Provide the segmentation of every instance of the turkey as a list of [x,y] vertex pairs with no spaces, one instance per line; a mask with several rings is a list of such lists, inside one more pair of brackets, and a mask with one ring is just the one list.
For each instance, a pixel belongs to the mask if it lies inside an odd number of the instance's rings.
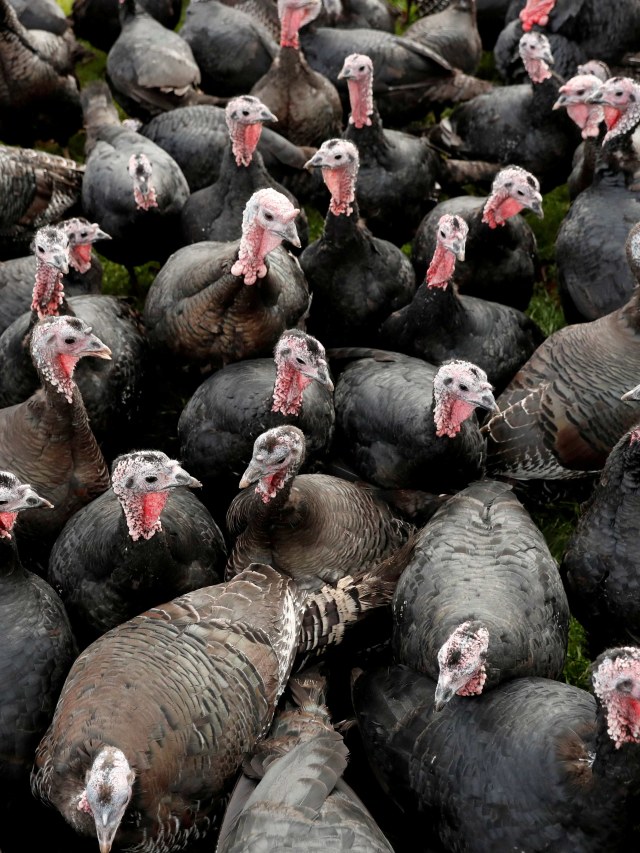
[[[232,97],[246,93],[268,72],[277,53],[277,33],[270,33],[258,16],[233,7],[218,0],[199,0],[188,5],[185,23],[180,34],[190,47],[202,74],[202,87],[207,92],[224,97]],[[276,18],[275,3],[270,5]]]
[[374,236],[359,220],[359,212],[355,197],[359,163],[358,149],[353,143],[343,139],[333,139],[325,141],[306,167],[320,169],[331,196],[323,235],[302,253],[300,261],[313,295],[308,327],[329,346],[376,345],[380,323],[391,311],[401,308],[410,301],[415,291],[415,276],[409,259],[396,245]]
[[516,678],[471,701],[456,697],[441,714],[432,713],[436,686],[430,678],[399,665],[358,677],[353,690],[354,704],[367,755],[386,791],[408,814],[415,813],[434,824],[445,850],[472,853],[519,850],[535,853],[552,850],[558,853],[622,853],[628,849],[636,822],[640,777],[639,718],[640,676],[640,649],[618,648],[607,651],[594,662],[592,679],[595,696],[574,686],[538,677]]
[[[562,570],[573,612],[587,631],[590,649],[593,655],[616,643],[635,642],[640,633],[640,614],[639,563],[636,545],[636,530],[635,519],[637,515],[640,465],[638,427],[621,438],[611,451],[598,482],[588,502],[583,506],[581,517],[564,554]],[[623,396],[630,400],[637,399],[637,390]]]
[[79,834],[96,838],[105,853],[115,844],[120,850],[177,851],[211,830],[217,810],[232,785],[242,761],[268,729],[292,665],[300,623],[302,595],[291,581],[267,566],[255,566],[228,583],[193,591],[125,622],[94,642],[75,662],[66,681],[51,725],[37,750],[32,781],[33,794],[57,809]]
[[299,425],[305,435],[307,467],[314,466],[326,455],[333,436],[335,416],[332,395],[333,387],[326,364],[324,347],[316,339],[297,329],[284,331],[276,345],[273,359],[249,359],[233,363],[216,372],[199,386],[183,410],[178,423],[181,455],[186,465],[209,487],[207,497],[210,504],[215,495],[216,506],[222,504],[225,513],[236,492],[239,479],[251,460],[254,442],[265,430],[288,423]]
[[[88,41],[94,46],[107,53],[120,33],[121,29],[118,12],[119,6],[118,0],[74,0],[72,10],[73,29],[77,36]],[[138,5],[144,9],[164,26],[173,30],[179,21],[182,5],[181,0],[137,0]]]
[[[0,99],[0,136],[4,142],[30,145],[36,140],[55,139],[63,144],[81,127],[82,117],[77,82],[67,69],[62,69],[56,56],[43,49],[42,39],[33,36],[20,22],[9,0],[0,0],[0,57],[2,69],[2,81]],[[61,41],[58,37],[48,32],[45,37]]]
[[270,69],[251,89],[251,94],[257,97],[278,116],[277,131],[295,144],[318,146],[328,137],[335,137],[341,132],[342,108],[336,88],[325,77],[310,68],[301,50],[298,33],[299,29],[317,16],[322,6],[321,0],[279,0],[279,15],[281,22],[280,47]]
[[456,107],[431,137],[456,158],[478,160],[494,160],[504,165],[514,163],[535,174],[546,192],[565,182],[575,148],[579,141],[577,129],[564,112],[553,112],[552,107],[558,96],[559,81],[549,68],[553,61],[547,37],[538,31],[522,35],[519,45],[519,52],[530,80],[521,85],[500,87]]
[[33,329],[30,345],[32,357],[43,387],[23,403],[0,410],[0,470],[11,470],[21,481],[30,483],[39,493],[53,504],[54,509],[46,513],[24,512],[17,539],[35,550],[52,543],[67,519],[83,506],[109,487],[108,470],[90,427],[82,399],[73,379],[75,365],[84,355],[110,359],[110,351],[79,318],[49,317],[39,322]]
[[[637,422],[637,410],[619,399],[636,381],[640,371],[640,291],[637,286],[629,301],[621,308],[597,320],[563,328],[546,339],[498,398],[499,412],[482,427],[488,438],[487,468],[492,476],[505,476],[519,480],[576,478],[601,469],[610,451],[622,435]],[[640,223],[629,232],[626,245],[628,261],[635,277],[640,281]]]
[[414,528],[395,514],[375,488],[322,474],[297,474],[305,454],[305,435],[296,426],[284,425],[267,431],[255,440],[252,459],[240,482],[242,490],[255,485],[255,489],[241,493],[232,502],[227,515],[227,528],[237,537],[227,565],[227,576],[237,575],[253,562],[263,562],[294,578],[299,588],[316,593],[326,584],[338,588],[345,577],[375,576],[377,568],[405,544]]
[[289,684],[295,705],[279,713],[267,738],[260,743],[234,790],[218,840],[217,853],[241,853],[266,844],[265,849],[279,849],[284,838],[291,849],[340,853],[391,853],[391,847],[360,800],[342,778],[347,762],[347,750],[342,738],[331,725],[328,709],[324,706],[326,685],[316,672],[308,671],[291,679]]
[[404,37],[433,50],[443,57],[449,64],[467,74],[475,74],[482,56],[482,45],[477,25],[476,0],[452,0],[446,4],[446,8],[421,17],[405,30]]
[[63,11],[55,0],[10,0],[11,4],[15,10],[22,25],[29,29],[45,30],[58,35],[64,35],[68,29],[68,24]]
[[439,509],[417,537],[413,555],[396,588],[393,603],[393,647],[396,660],[436,679],[435,708],[440,711],[455,695],[476,696],[511,678],[526,676],[559,677],[563,670],[568,640],[569,608],[558,569],[540,532],[507,484],[487,480],[468,486]]
[[112,487],[73,516],[62,530],[51,553],[48,577],[63,599],[79,639],[88,642],[152,606],[198,588],[218,583],[222,578],[227,555],[223,537],[212,517],[196,497],[185,489],[202,485],[175,461],[158,451],[136,451],[118,457],[113,464]]
[[107,56],[106,74],[116,100],[128,114],[147,120],[155,115],[174,108],[200,102],[203,96],[199,93],[200,71],[189,46],[180,35],[166,28],[153,17],[135,0],[119,0],[121,31]]
[[441,171],[438,156],[425,140],[400,131],[384,129],[373,99],[373,63],[367,55],[353,54],[346,57],[338,77],[347,81],[351,111],[344,137],[357,146],[360,159],[358,186],[359,207],[369,227],[376,235],[392,240],[400,245],[412,237],[417,225],[432,204],[435,193],[435,185]]
[[380,330],[380,340],[391,350],[418,357],[437,365],[451,358],[460,358],[473,362],[485,371],[498,391],[502,390],[543,341],[542,332],[531,319],[517,309],[469,296],[459,295],[455,281],[455,261],[464,259],[468,227],[462,217],[444,213],[437,225],[436,249],[428,269],[424,285],[419,287],[412,301],[386,319]]
[[100,225],[113,239],[102,249],[108,258],[129,268],[153,260],[164,261],[179,244],[180,213],[189,195],[188,185],[177,163],[162,149],[141,135],[121,125],[106,84],[98,82],[86,87],[82,92],[85,115],[87,163],[82,189],[82,203],[85,214]]
[[329,353],[333,363],[344,357],[358,359],[348,364],[340,375],[334,395],[336,410],[336,449],[365,481],[387,488],[415,488],[437,493],[463,487],[480,476],[483,470],[485,446],[473,414],[477,406],[493,411],[496,406],[486,374],[474,365],[460,360],[450,362],[438,368],[421,360],[400,354],[347,348]]
[[633,133],[640,117],[637,110],[637,100],[640,96],[640,87],[628,78],[611,78],[589,96],[590,106],[602,109],[608,130],[604,147],[599,146],[600,139],[594,140],[597,150],[592,184],[575,198],[567,215],[561,225],[556,242],[559,290],[567,322],[580,322],[599,318],[625,305],[637,283],[625,257],[625,237],[638,220],[640,193],[637,177],[639,165],[638,154],[633,144]]
[[57,222],[79,202],[84,171],[84,167],[69,159],[41,151],[0,145],[0,192],[4,201],[0,213],[0,255],[3,259],[19,257],[29,252],[29,245],[39,227]]
[[294,221],[299,212],[283,194],[269,188],[256,191],[247,203],[244,211],[241,240],[228,243],[200,242],[181,249],[170,257],[155,279],[147,295],[144,312],[144,320],[152,346],[171,352],[182,361],[216,367],[246,358],[265,355],[271,350],[284,330],[302,321],[309,306],[308,286],[298,263],[280,244],[284,239],[296,246],[300,245]]
[[[209,240],[221,242],[234,239],[241,229],[244,208],[251,195],[257,190],[270,187],[284,194],[294,206],[299,207],[297,200],[272,178],[265,166],[261,156],[255,149],[261,135],[263,122],[278,120],[258,99],[251,96],[241,96],[230,101],[225,110],[229,139],[219,167],[219,178],[215,183],[191,195],[183,208],[181,217],[183,234],[187,242],[193,243],[204,240]],[[301,243],[306,246],[308,240],[308,224],[304,212],[300,211],[296,224]]]
[[530,301],[537,270],[537,249],[535,237],[529,225],[516,214],[523,209],[529,209],[542,219],[543,213],[539,183],[533,175],[518,166],[509,166],[500,171],[493,182],[490,196],[485,199],[469,196],[456,197],[440,203],[424,218],[417,231],[412,250],[412,259],[418,280],[423,280],[436,248],[437,225],[442,215],[447,214],[463,218],[469,227],[466,242],[464,267],[458,269],[457,282],[462,293],[479,297],[524,310]]
[[3,640],[0,650],[0,670],[3,675],[3,688],[0,700],[0,779],[4,800],[9,790],[13,796],[28,795],[30,773],[36,748],[49,725],[65,678],[77,654],[76,644],[62,603],[50,586],[38,576],[26,571],[21,564],[12,533],[19,512],[40,507],[51,509],[51,504],[9,472],[0,471],[0,616],[3,627]]

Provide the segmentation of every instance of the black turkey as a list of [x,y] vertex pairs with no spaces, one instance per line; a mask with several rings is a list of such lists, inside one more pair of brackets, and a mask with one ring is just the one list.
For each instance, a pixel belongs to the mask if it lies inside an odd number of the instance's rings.
[[404,37],[434,50],[453,66],[468,74],[475,74],[482,56],[482,45],[477,25],[476,0],[445,0],[445,8],[419,18],[405,30]]
[[[74,0],[72,8],[72,17],[74,33],[79,37],[86,40],[99,49],[108,52],[120,33],[121,29],[118,11],[119,7],[119,0]],[[137,0],[139,6],[144,9],[164,26],[171,29],[175,28],[179,20],[182,7],[181,0]]]
[[423,280],[436,248],[437,225],[442,215],[447,214],[463,217],[469,227],[466,243],[464,266],[458,268],[456,279],[461,293],[476,296],[524,310],[529,303],[537,275],[537,247],[535,237],[530,227],[517,213],[527,208],[540,217],[544,216],[538,179],[518,166],[509,166],[499,172],[494,181],[488,199],[469,196],[454,197],[438,204],[423,220],[418,228],[412,249],[412,259],[418,280]]
[[507,484],[487,480],[471,485],[448,500],[419,533],[412,556],[399,581],[393,600],[393,645],[396,661],[426,674],[438,682],[435,697],[437,711],[456,695],[476,696],[507,680],[524,676],[560,677],[563,669],[567,647],[569,608],[558,569],[541,533]]
[[331,194],[323,235],[302,253],[300,262],[313,295],[307,327],[329,346],[370,346],[378,344],[378,329],[382,321],[390,312],[406,305],[415,293],[415,278],[411,262],[403,252],[392,243],[374,236],[359,220],[359,210],[355,198],[359,161],[358,150],[353,143],[343,139],[332,139],[325,142],[306,166],[319,169]]
[[293,582],[267,566],[256,566],[228,583],[196,590],[146,612],[106,633],[80,655],[68,675],[52,723],[37,751],[32,779],[33,794],[56,808],[81,836],[97,837],[102,851],[108,853],[114,843],[121,849],[177,851],[211,830],[217,807],[231,787],[243,759],[269,727],[278,700],[290,673],[300,625],[301,595]]
[[245,206],[241,239],[229,243],[201,242],[183,248],[171,256],[153,282],[145,302],[144,319],[152,345],[191,363],[216,367],[246,358],[268,354],[284,330],[301,322],[306,315],[309,304],[308,286],[298,262],[280,245],[284,239],[299,247],[295,221],[299,212],[283,194],[269,188],[256,191]]
[[476,406],[492,411],[496,406],[486,374],[474,365],[463,361],[452,361],[438,368],[421,360],[400,354],[347,348],[329,354],[335,364],[342,358],[353,359],[339,376],[334,396],[336,409],[336,448],[363,480],[388,488],[415,488],[436,493],[463,487],[483,474],[485,446],[474,416]]
[[27,485],[22,484],[12,473],[0,470],[0,616],[3,627],[3,640],[0,650],[0,670],[3,675],[3,687],[0,702],[0,781],[4,799],[9,791],[13,797],[28,794],[28,782],[36,747],[51,721],[58,697],[69,669],[77,654],[76,645],[63,604],[50,586],[38,576],[26,571],[21,564],[12,534],[19,512],[40,507],[51,509],[51,504]]
[[434,823],[445,849],[457,853],[492,853],[515,850],[564,853],[625,853],[634,834],[640,790],[640,719],[637,702],[640,696],[640,649],[620,648],[607,651],[594,664],[592,678],[595,696],[571,685],[540,678],[518,678],[470,701],[455,697],[440,714],[433,714],[435,681],[401,665],[360,676],[353,687],[354,705],[368,758],[388,794],[409,814],[419,812],[422,821]]
[[15,9],[21,23],[29,29],[45,30],[58,35],[64,35],[67,31],[69,26],[62,10],[56,0],[10,0],[11,4]]
[[444,213],[437,225],[437,245],[423,285],[419,287],[411,303],[389,316],[380,328],[380,339],[391,350],[418,357],[435,364],[440,364],[451,358],[461,358],[472,362],[482,368],[491,379],[499,393],[543,341],[542,332],[531,319],[517,309],[484,300],[458,294],[454,279],[456,259],[463,261],[468,227],[462,217]]
[[218,583],[222,578],[227,554],[222,534],[209,513],[196,497],[185,489],[202,485],[174,460],[157,451],[136,451],[117,458],[113,464],[112,487],[74,515],[64,527],[51,552],[48,576],[65,603],[78,638],[86,643],[158,603],[202,587]]

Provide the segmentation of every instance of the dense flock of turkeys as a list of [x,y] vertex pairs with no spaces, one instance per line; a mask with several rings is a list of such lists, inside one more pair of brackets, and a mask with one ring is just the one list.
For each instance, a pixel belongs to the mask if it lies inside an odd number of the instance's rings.
[[[640,844],[640,195],[640,0],[422,0],[412,14],[372,0],[75,0],[69,20],[54,0],[0,0],[0,608],[0,847],[4,853],[334,851],[448,853],[616,853]],[[566,183],[572,200],[555,243],[558,287],[567,326],[547,337],[525,313],[541,268],[534,234],[523,213],[544,217],[544,194]],[[576,527],[559,567],[529,511],[566,499],[583,501]],[[563,681],[571,614],[586,628],[591,662],[591,692]],[[129,296],[102,294],[102,266],[95,251],[129,270]],[[107,52],[106,79],[79,87],[75,71],[97,49]],[[84,163],[49,152],[73,137],[85,143]],[[134,269],[151,261],[159,269],[146,295]],[[483,53],[493,59],[496,83],[475,76]],[[310,242],[314,211],[326,216],[322,236]]]

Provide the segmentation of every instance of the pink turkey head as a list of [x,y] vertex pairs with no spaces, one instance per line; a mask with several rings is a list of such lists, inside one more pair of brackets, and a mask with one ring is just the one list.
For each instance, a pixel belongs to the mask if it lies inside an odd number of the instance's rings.
[[258,437],[254,444],[252,459],[240,482],[240,488],[246,488],[252,484],[257,483],[255,491],[261,498],[264,503],[268,503],[298,471],[304,459],[305,451],[305,438],[301,430],[288,424],[267,431]]
[[77,363],[83,356],[93,356],[105,359],[111,359],[111,350],[91,332],[91,328],[78,317],[61,316],[44,318],[33,328],[30,344],[32,359],[41,379],[49,383],[71,403],[75,386],[73,375]]
[[554,62],[548,38],[540,32],[529,32],[523,34],[519,42],[519,54],[532,83],[540,83],[552,76],[549,66]]
[[259,141],[262,129],[262,123],[267,121],[276,122],[277,118],[257,97],[246,95],[231,99],[225,108],[225,117],[231,140],[233,153],[237,165],[247,167],[251,162],[254,151]]
[[365,126],[370,126],[372,122],[370,116],[374,113],[373,94],[373,62],[366,54],[352,54],[346,57],[342,68],[338,75],[338,79],[347,79],[351,110],[349,122],[359,129]]
[[203,485],[181,467],[179,463],[160,451],[138,451],[119,456],[114,462],[112,476],[112,487],[123,508],[130,536],[135,541],[141,538],[148,539],[161,529],[160,515],[165,506],[169,491],[181,487],[197,488]]
[[281,31],[280,46],[285,47],[299,48],[299,30],[317,17],[322,8],[322,0],[278,0],[278,13],[281,24]]
[[36,270],[31,309],[37,313],[39,319],[48,316],[56,315],[64,297],[64,289],[62,279],[63,274],[67,274],[69,267],[69,239],[63,228],[56,226],[45,226],[37,231],[31,246],[33,252],[36,258]]
[[152,176],[153,170],[152,165],[147,156],[143,153],[136,153],[131,155],[128,166],[128,172],[133,182],[134,198],[138,209],[146,211],[150,209],[158,206],[157,199],[156,190],[152,182]]
[[583,140],[590,137],[596,138],[599,134],[599,125],[604,119],[604,111],[602,106],[590,103],[589,99],[601,88],[601,81],[594,74],[580,74],[569,79],[559,90],[559,97],[553,105],[553,109],[566,108],[569,116],[580,128]]
[[469,226],[461,216],[446,214],[439,218],[436,238],[437,242],[433,257],[426,275],[426,281],[429,288],[446,288],[454,272],[456,259],[464,262],[465,252],[465,244]]
[[463,360],[454,360],[441,365],[434,379],[434,420],[436,427],[436,435],[454,438],[459,432],[464,421],[471,416],[476,407],[481,407],[489,411],[497,411],[497,406],[486,373],[477,366]]
[[350,215],[353,211],[352,205],[355,198],[355,188],[359,166],[359,158],[358,151],[355,145],[347,140],[337,138],[325,141],[317,152],[304,166],[308,169],[321,167],[323,179],[331,194],[330,209],[331,213],[337,216],[341,214]]
[[608,131],[603,140],[604,145],[617,136],[623,136],[634,130],[640,120],[640,85],[630,78],[624,77],[615,77],[607,80],[600,87],[589,99],[589,103],[603,106],[604,112],[604,118]]
[[28,485],[21,483],[16,476],[9,472],[0,471],[0,538],[11,539],[11,534],[19,511],[41,507],[53,508],[53,504],[40,496]]
[[300,211],[294,207],[287,197],[271,188],[256,191],[247,202],[243,215],[242,232],[238,259],[231,268],[231,274],[238,276],[244,276],[244,284],[254,284],[258,278],[263,278],[267,273],[265,256],[279,246],[284,239],[299,248],[300,244],[294,220]]
[[439,675],[435,693],[435,710],[439,712],[454,695],[468,696],[481,694],[486,678],[485,665],[489,642],[489,633],[486,627],[477,621],[466,621],[457,627],[438,651]]
[[512,165],[501,170],[494,179],[491,192],[484,206],[482,221],[492,228],[504,225],[507,219],[514,215],[524,208],[531,209],[538,217],[543,218],[542,199],[538,180],[530,173],[521,167]]
[[522,23],[522,27],[525,32],[528,32],[537,24],[544,27],[548,24],[550,12],[554,10],[556,0],[527,0],[525,7],[520,11],[519,16]]
[[62,221],[60,226],[65,232],[69,239],[69,263],[76,270],[81,273],[87,272],[91,265],[91,247],[94,242],[111,239],[110,235],[103,231],[97,223],[90,223],[87,219],[79,217]]
[[626,743],[640,743],[640,649],[636,647],[621,647],[606,651],[597,658],[592,667],[592,678],[594,693],[602,705],[606,714],[607,730],[617,749],[621,748]]
[[112,746],[104,746],[94,760],[91,768],[86,777],[86,788],[81,794],[77,804],[77,809],[89,814],[94,818],[96,833],[99,843],[101,853],[110,853],[114,839],[132,795],[132,787],[135,779],[135,775],[122,751]]
[[329,376],[324,347],[317,339],[298,329],[290,329],[282,334],[276,346],[274,356],[277,372],[273,398],[272,411],[288,415],[298,415],[302,406],[304,389],[314,380],[333,392],[333,384]]

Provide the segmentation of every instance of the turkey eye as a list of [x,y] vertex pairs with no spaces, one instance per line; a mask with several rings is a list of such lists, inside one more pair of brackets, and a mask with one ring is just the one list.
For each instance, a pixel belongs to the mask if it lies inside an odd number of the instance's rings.
[[520,189],[516,191],[519,196],[523,196],[524,195],[524,191]]
[[88,236],[88,232],[86,231],[81,231],[80,233],[80,237],[82,238],[86,238]]
[[145,477],[145,481],[148,483],[153,483],[157,481],[157,476],[151,475]]
[[338,160],[342,159],[342,155],[340,154],[336,154],[335,157],[336,160]]
[[444,384],[448,386],[452,384],[453,380],[453,378],[452,377],[448,377],[444,380]]
[[6,500],[0,500],[0,505],[5,505],[9,502]]
[[577,95],[580,96],[584,95],[585,91],[584,89],[580,89],[582,90],[577,90]]
[[269,221],[273,220],[273,216],[271,213],[267,212],[265,212],[264,217],[265,215],[265,219]]
[[247,116],[249,115],[249,111],[247,110],[242,110],[242,115]]
[[358,70],[361,71],[361,72],[365,70],[365,66],[363,65],[361,66],[360,66]]
[[43,246],[37,246],[38,252],[43,253],[45,250]]
[[306,363],[304,359],[298,356],[296,358],[296,362],[299,364],[303,365]]
[[66,344],[70,345],[76,342],[76,338],[72,337],[68,337],[64,339],[65,344]]
[[622,91],[618,91],[614,93],[616,95],[614,96],[620,98],[623,96],[623,92]]
[[439,233],[442,238],[445,238],[446,236],[445,232],[441,230]]
[[466,385],[462,383],[459,386],[460,391],[465,392],[467,392],[469,389],[470,388]]
[[617,684],[616,687],[617,690],[622,693],[630,693],[632,688],[632,681],[629,679],[624,679]]

